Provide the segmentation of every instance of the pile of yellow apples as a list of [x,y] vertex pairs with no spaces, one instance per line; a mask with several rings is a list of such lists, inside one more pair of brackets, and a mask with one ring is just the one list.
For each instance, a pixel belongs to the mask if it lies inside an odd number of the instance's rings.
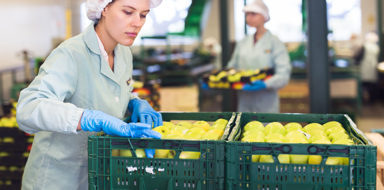
[[[274,122],[270,123],[264,127],[262,123],[258,121],[251,121],[244,126],[241,138],[241,142],[257,142],[280,143],[288,144],[286,143],[321,144],[332,144],[351,145],[356,144],[350,138],[346,131],[338,121],[331,121],[322,125],[317,123],[311,123],[303,127],[299,123],[293,122],[289,123],[284,126],[278,122]],[[279,162],[285,164],[308,164],[319,165],[322,160],[322,156],[314,155],[296,155],[280,154],[278,157]],[[349,158],[339,157],[328,157],[326,164],[329,165],[349,165]],[[252,162],[271,163],[275,163],[271,155],[252,155]]]
[[[228,122],[226,119],[219,119],[214,122],[212,126],[206,121],[199,121],[192,123],[185,121],[176,124],[176,125],[170,122],[163,122],[163,125],[151,130],[156,131],[163,135],[161,139],[186,140],[220,140],[224,133],[225,128]],[[155,152],[154,158],[163,158],[174,159],[176,152],[172,150],[160,149],[156,149]],[[181,159],[200,159],[200,152],[182,151],[179,157]],[[120,156],[128,157],[132,157],[132,154],[130,150],[120,150]],[[143,149],[136,149],[135,154],[136,152],[137,157],[147,157]],[[116,151],[115,149],[111,151]],[[114,155],[114,152],[111,153]]]

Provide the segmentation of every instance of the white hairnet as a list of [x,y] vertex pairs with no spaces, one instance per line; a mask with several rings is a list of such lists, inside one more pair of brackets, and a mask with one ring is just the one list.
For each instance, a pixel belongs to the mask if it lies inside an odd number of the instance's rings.
[[263,0],[255,0],[255,1],[245,6],[243,10],[245,12],[252,12],[260,14],[264,16],[266,22],[268,22],[270,19],[269,11],[268,7],[264,4]]
[[[113,1],[114,0],[87,0],[86,4],[85,5],[87,9],[87,18],[93,21],[97,20],[101,18],[101,13],[107,5]],[[162,1],[163,0],[150,0],[150,8],[154,8],[160,5]]]

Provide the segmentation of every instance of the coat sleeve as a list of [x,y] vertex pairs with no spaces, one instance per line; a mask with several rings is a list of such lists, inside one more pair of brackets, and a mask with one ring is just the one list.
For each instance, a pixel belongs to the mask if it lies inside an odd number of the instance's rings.
[[269,79],[265,81],[266,87],[269,89],[276,89],[276,90],[281,88],[288,84],[290,78],[292,67],[290,63],[290,59],[287,50],[285,46],[280,40],[276,39],[274,41],[272,52],[272,58],[274,62],[274,66],[275,72],[274,76]]
[[66,51],[62,49],[55,49],[42,66],[38,75],[29,86],[20,93],[20,95],[17,107],[17,120],[20,129],[28,133],[33,134],[40,131],[45,131],[65,133],[77,133],[76,129],[81,116],[84,110],[70,103],[65,103],[66,99],[72,96],[76,88],[78,76],[78,68],[72,56]]

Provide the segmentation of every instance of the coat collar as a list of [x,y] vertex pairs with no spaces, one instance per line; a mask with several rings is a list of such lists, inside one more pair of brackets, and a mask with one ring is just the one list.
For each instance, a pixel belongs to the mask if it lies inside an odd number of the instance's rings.
[[84,39],[86,44],[91,51],[99,56],[101,66],[100,67],[100,73],[107,77],[113,81],[119,84],[119,81],[124,74],[126,70],[127,65],[126,61],[129,61],[127,60],[122,60],[122,54],[123,52],[121,48],[122,48],[120,44],[117,45],[114,50],[115,57],[114,58],[114,72],[111,70],[108,63],[101,54],[95,29],[94,27],[95,23],[94,22],[89,25],[85,31],[84,30],[85,35]]

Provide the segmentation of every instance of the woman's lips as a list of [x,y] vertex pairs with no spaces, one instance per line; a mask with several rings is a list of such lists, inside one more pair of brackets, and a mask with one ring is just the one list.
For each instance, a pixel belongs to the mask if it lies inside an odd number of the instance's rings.
[[126,34],[130,37],[136,37],[137,35],[137,33],[131,33],[127,32]]

